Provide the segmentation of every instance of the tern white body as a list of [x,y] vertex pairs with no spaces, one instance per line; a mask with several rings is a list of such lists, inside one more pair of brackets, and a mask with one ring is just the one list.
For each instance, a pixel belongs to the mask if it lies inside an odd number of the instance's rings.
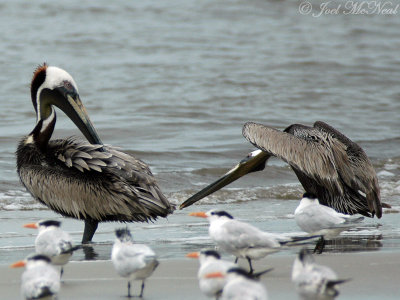
[[354,226],[354,223],[360,222],[363,218],[353,218],[349,215],[340,213],[329,207],[319,203],[318,199],[304,195],[299,205],[296,209],[294,214],[296,222],[301,229],[306,232],[317,235],[321,235],[327,238],[331,238],[337,236],[342,232]]
[[293,265],[292,274],[292,280],[296,285],[299,296],[303,299],[316,299],[320,300],[325,299],[332,299],[338,295],[338,292],[335,288],[335,284],[341,284],[349,280],[339,280],[335,272],[327,266],[320,265],[315,263],[313,258],[304,248],[295,260]]
[[278,251],[281,246],[275,235],[264,232],[257,228],[247,223],[243,222],[223,216],[215,215],[207,213],[209,216],[210,227],[209,225],[209,235],[213,241],[217,244],[220,249],[234,255],[239,258],[260,259],[270,254]]
[[227,277],[228,282],[226,284],[223,290],[222,296],[222,300],[267,300],[268,296],[266,288],[259,282],[245,277],[235,272],[228,272]]
[[220,259],[217,257],[212,255],[208,255],[202,251],[199,257],[200,266],[198,272],[199,287],[203,294],[209,297],[217,297],[222,291],[227,281],[226,277],[207,278],[206,275],[210,273],[219,272],[226,275],[227,270],[231,268],[237,266],[234,263]]
[[21,292],[22,296],[26,299],[53,299],[58,293],[60,289],[60,279],[59,272],[50,264],[44,260],[31,260],[29,258],[26,264],[26,269],[22,275]]
[[120,276],[128,278],[128,295],[130,298],[130,281],[135,280],[142,280],[142,287],[140,297],[143,295],[144,285],[145,280],[152,275],[159,263],[156,255],[152,249],[146,245],[142,244],[134,244],[129,232],[127,229],[117,230],[117,238],[114,243],[111,255],[112,262],[117,272]]
[[37,254],[41,254],[47,256],[51,259],[51,264],[56,265],[63,266],[68,263],[69,260],[73,253],[78,247],[73,247],[72,237],[66,232],[60,228],[62,222],[54,220],[42,220],[36,223],[25,224],[24,227],[31,228],[38,228],[38,234],[35,240],[35,250]]

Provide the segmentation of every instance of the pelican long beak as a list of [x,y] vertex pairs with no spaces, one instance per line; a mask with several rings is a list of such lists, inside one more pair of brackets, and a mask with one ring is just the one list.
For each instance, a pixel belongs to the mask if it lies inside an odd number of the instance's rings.
[[26,262],[22,260],[20,261],[18,261],[10,265],[11,268],[15,268],[24,267],[26,264]]
[[191,252],[187,254],[186,253],[186,257],[191,258],[197,258],[195,259],[199,258],[199,254],[200,256],[199,252]]
[[23,227],[28,228],[37,229],[38,227],[36,223],[29,223],[24,225],[23,226]]
[[49,108],[50,105],[54,105],[61,109],[74,123],[91,144],[103,144],[88,115],[86,109],[82,103],[79,94],[74,90],[68,90],[64,87],[60,87],[53,90],[43,90],[40,101],[40,113],[45,115],[38,117],[42,117],[48,114]]
[[243,176],[249,173],[264,170],[266,162],[270,156],[269,154],[260,150],[257,150],[250,153],[241,161],[237,165],[216,181],[212,183],[194,195],[189,198],[180,205],[180,210],[193,204],[227,185]]
[[188,215],[190,216],[205,218],[208,218],[207,214],[204,212],[193,212]]

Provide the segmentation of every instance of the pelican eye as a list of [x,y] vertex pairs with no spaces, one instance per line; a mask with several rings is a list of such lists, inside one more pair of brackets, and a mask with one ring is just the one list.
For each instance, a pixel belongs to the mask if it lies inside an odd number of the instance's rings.
[[70,91],[73,91],[74,89],[74,88],[71,82],[66,80],[64,80],[63,83],[64,88]]

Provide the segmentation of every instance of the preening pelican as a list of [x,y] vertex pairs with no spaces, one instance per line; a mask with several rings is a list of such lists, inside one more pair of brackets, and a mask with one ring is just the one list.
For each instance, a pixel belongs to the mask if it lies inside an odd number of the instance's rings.
[[[162,193],[149,168],[145,163],[111,146],[104,145],[91,122],[85,108],[80,99],[76,83],[70,74],[60,68],[43,64],[35,70],[31,85],[31,99],[37,115],[37,122],[32,132],[21,140],[16,151],[17,161],[17,171],[22,183],[34,198],[59,214],[85,221],[85,226],[82,243],[90,242],[97,228],[98,222],[109,221],[121,221],[125,222],[138,221],[142,222],[156,219],[158,216],[164,217],[173,212],[174,208]],[[54,106],[60,108],[76,125],[88,141],[73,138],[50,140],[56,123],[56,114]]]
[[318,120],[313,127],[297,124],[290,125],[283,132],[264,125],[251,122],[246,123],[243,128],[243,134],[246,139],[260,150],[253,152],[222,177],[182,203],[180,208],[185,208],[248,173],[263,170],[268,159],[272,156],[279,157],[290,165],[306,192],[316,195],[321,204],[331,207],[339,212],[347,214],[360,214],[370,217],[376,216],[381,219],[382,213],[382,205],[380,199],[380,191],[376,173],[371,163],[362,148],[331,126]]

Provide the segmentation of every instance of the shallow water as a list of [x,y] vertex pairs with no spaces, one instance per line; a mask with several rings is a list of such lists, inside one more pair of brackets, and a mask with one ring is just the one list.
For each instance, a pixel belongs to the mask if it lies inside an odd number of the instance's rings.
[[[383,201],[393,205],[393,209],[386,211],[382,219],[367,219],[363,227],[346,234],[327,247],[327,251],[400,251],[400,185],[399,124],[400,100],[399,17],[378,15],[339,15],[315,17],[298,14],[298,1],[231,1],[227,3],[211,1],[176,0],[163,3],[157,1],[135,2],[113,1],[49,3],[45,1],[3,1],[0,8],[3,32],[0,82],[1,86],[0,135],[0,263],[6,264],[33,251],[34,232],[22,228],[22,224],[45,218],[61,218],[64,226],[79,242],[83,229],[82,222],[59,217],[33,200],[20,184],[16,174],[14,152],[19,139],[34,127],[35,117],[29,98],[29,85],[32,73],[37,65],[44,62],[64,68],[75,78],[83,101],[104,143],[120,146],[149,163],[164,192],[173,203],[178,204],[224,173],[254,148],[241,135],[241,127],[247,121],[256,121],[282,129],[293,123],[311,124],[316,120],[324,120],[364,147],[378,173]],[[162,258],[182,257],[186,252],[211,244],[207,237],[207,223],[187,216],[189,211],[222,207],[240,219],[248,221],[265,230],[276,232],[300,233],[292,215],[303,190],[290,168],[277,159],[270,161],[266,170],[245,177],[189,209],[178,211],[165,220],[160,220],[152,224],[128,224],[137,240],[151,244]],[[115,229],[123,224],[108,223],[100,225],[94,239],[96,259],[108,259]],[[80,134],[72,123],[59,110],[55,136],[61,137]],[[73,258],[80,260],[85,258],[84,252],[79,252]],[[343,3],[333,0],[332,5]]]

